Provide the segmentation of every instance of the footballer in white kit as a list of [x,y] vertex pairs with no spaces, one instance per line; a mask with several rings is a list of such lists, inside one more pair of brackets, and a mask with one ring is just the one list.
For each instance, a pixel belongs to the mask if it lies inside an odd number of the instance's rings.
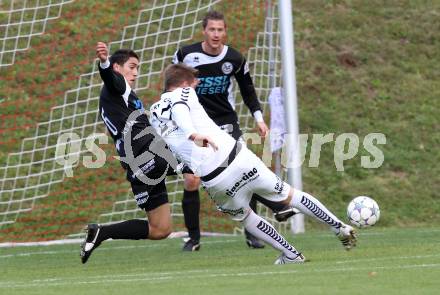
[[231,136],[221,129],[211,120],[198,100],[197,94],[194,90],[198,82],[196,78],[197,70],[182,64],[174,64],[167,67],[164,71],[164,84],[166,92],[162,94],[160,100],[152,105],[150,109],[150,118],[151,124],[165,141],[177,159],[189,166],[193,172],[201,178],[202,184],[216,204],[219,210],[232,216],[232,218],[241,222],[247,231],[259,239],[269,244],[281,252],[274,264],[301,263],[305,261],[304,256],[299,252],[280,235],[271,224],[259,216],[249,208],[249,201],[253,193],[257,193],[262,197],[281,204],[293,207],[306,214],[328,225],[340,240],[347,251],[356,245],[356,238],[354,230],[351,226],[345,224],[326,208],[319,200],[307,193],[292,188],[268,169],[260,159],[242,144],[234,140]]
[[[220,211],[232,215],[234,219],[241,220],[249,213],[249,202],[253,192],[272,201],[279,202],[287,198],[290,187],[264,165],[264,163],[243,144],[236,142],[233,138],[214,123],[209,117],[199,101],[196,92],[190,87],[176,89],[162,94],[160,101],[151,106],[151,124],[164,139],[171,150],[179,160],[188,165],[194,173],[202,178],[202,184],[216,204]],[[193,132],[208,135],[218,146],[218,150],[198,146],[188,138]],[[228,166],[227,159],[231,162]],[[232,153],[232,157],[228,156]]]

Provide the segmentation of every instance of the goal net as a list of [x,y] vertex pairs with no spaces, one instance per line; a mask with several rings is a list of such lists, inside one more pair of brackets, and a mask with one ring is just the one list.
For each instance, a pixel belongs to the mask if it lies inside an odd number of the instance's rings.
[[28,49],[30,45],[31,38],[37,35],[41,35],[45,32],[47,22],[60,17],[63,6],[68,3],[73,2],[73,0],[42,0],[38,1],[20,0],[7,0],[5,1],[0,1],[0,67],[11,65],[14,63],[16,53]]
[[[9,153],[0,168],[0,241],[21,241],[44,240],[78,236],[84,224],[91,222],[109,223],[132,218],[145,218],[145,213],[137,208],[123,171],[115,157],[114,147],[98,114],[99,93],[102,85],[100,80],[96,61],[91,61],[91,72],[79,75],[77,87],[66,91],[61,102],[47,111],[46,119],[36,124],[31,134],[23,140],[18,151]],[[247,55],[257,92],[266,115],[270,112],[266,103],[270,90],[269,77],[275,78],[275,83],[279,85],[280,64],[278,23],[275,15],[266,16],[266,2],[261,0],[234,1],[221,0],[157,0],[138,12],[137,19],[123,28],[122,37],[109,43],[111,52],[119,48],[132,48],[140,55],[139,77],[135,89],[147,105],[160,95],[160,71],[169,64],[176,49],[180,46],[201,39],[201,18],[210,9],[217,9],[225,12],[228,23],[228,42]],[[240,230],[236,224],[218,212],[206,194],[202,191],[201,226],[203,231],[231,233]],[[180,201],[183,189],[181,176],[167,179],[167,184],[175,229],[184,230]],[[237,93],[236,109],[244,132],[253,131],[254,121]],[[86,168],[84,164],[86,157],[93,158],[89,144],[93,140],[106,154],[105,163],[96,163],[99,168]],[[61,149],[66,152],[59,156],[60,145],[59,138],[68,134],[71,141]],[[273,222],[271,211],[259,206],[260,213]],[[64,4],[69,1],[57,1]],[[286,226],[277,224],[278,228]]]

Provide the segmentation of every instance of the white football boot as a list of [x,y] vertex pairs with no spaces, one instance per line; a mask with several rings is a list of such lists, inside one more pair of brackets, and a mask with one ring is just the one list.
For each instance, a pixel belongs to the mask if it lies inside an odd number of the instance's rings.
[[294,258],[290,258],[288,257],[283,253],[275,260],[274,264],[276,265],[287,264],[301,264],[305,262],[306,260],[306,258],[300,252],[298,256]]

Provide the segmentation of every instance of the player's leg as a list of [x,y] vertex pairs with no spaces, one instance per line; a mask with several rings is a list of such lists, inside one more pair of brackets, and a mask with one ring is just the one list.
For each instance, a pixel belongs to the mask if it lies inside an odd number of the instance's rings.
[[171,220],[170,207],[168,203],[165,203],[154,209],[146,211],[148,220],[134,219],[107,225],[96,225],[96,234],[91,234],[96,244],[100,244],[107,239],[119,239],[138,240],[145,239],[158,240],[166,238],[171,232]]
[[299,252],[292,245],[287,242],[283,236],[279,234],[273,226],[249,208],[249,202],[252,192],[248,187],[243,187],[234,194],[233,198],[230,198],[227,194],[231,192],[230,187],[240,179],[235,176],[241,177],[242,173],[232,173],[228,179],[225,179],[216,185],[212,185],[208,183],[204,183],[204,186],[208,191],[211,197],[216,203],[218,208],[221,212],[229,214],[233,220],[240,221],[245,229],[255,237],[271,246],[275,249],[281,252],[281,254],[275,262],[275,264],[296,263],[301,263],[305,261],[304,256]]
[[317,199],[313,196],[305,192],[295,189],[291,188],[289,192],[289,197],[282,203],[287,203],[293,207],[296,208],[306,215],[310,216],[319,221],[328,225],[334,232],[338,232],[343,223],[329,210]]
[[[245,228],[244,231],[246,242],[249,248],[257,249],[261,249],[264,248],[264,244],[256,237],[253,235]],[[254,194],[254,195],[249,203],[249,207],[255,212],[257,212],[257,199],[254,197],[258,197],[258,196]]]
[[158,185],[152,186],[148,186],[142,183],[132,182],[132,188],[139,206],[147,212],[148,220],[134,219],[107,225],[95,224],[89,224],[87,227],[85,240],[81,245],[81,250],[80,254],[82,263],[86,263],[93,251],[98,247],[106,240],[111,239],[123,239],[134,240],[149,239],[156,240],[166,238],[171,232],[171,220],[170,209],[166,192],[165,181],[161,181]]
[[[90,224],[87,226],[85,239],[81,245],[81,250],[80,254],[82,263],[86,263],[93,251],[104,241],[110,239],[127,239],[131,240],[150,239],[162,239],[167,237],[171,232],[171,223],[170,210],[164,176],[169,166],[163,158],[156,156],[149,169],[145,174],[146,178],[141,181],[131,169],[127,169],[127,178],[130,182],[135,199],[138,206],[147,212],[149,220],[134,219],[108,225]],[[149,185],[147,180],[153,180]]]
[[[269,190],[274,193],[280,180],[276,175],[272,173],[256,155],[244,147],[234,161],[229,173],[236,174],[237,179],[231,181],[240,183],[238,187],[243,186],[236,193],[234,197],[225,204],[225,206],[230,206],[239,208],[244,206],[250,195],[255,196],[256,193],[261,196],[260,192],[265,192]],[[242,223],[246,231],[250,232],[254,236],[260,240],[263,241],[282,253],[279,258],[275,261],[276,264],[295,263],[301,263],[305,261],[304,256],[285,240],[285,238],[277,232],[275,228],[268,222],[251,210],[249,210],[247,215],[245,210],[242,218],[239,214],[235,216],[234,219],[239,219]],[[288,190],[284,190],[280,187],[276,192],[281,196],[272,202],[277,203],[283,206],[279,201],[288,197]]]
[[[220,128],[228,133],[236,140],[242,145],[246,145],[246,142],[243,140],[242,133],[241,129],[239,128],[238,121],[237,123],[220,126]],[[246,243],[250,249],[260,249],[264,248],[264,243],[262,243],[259,239],[254,236],[248,231],[244,228],[244,232]],[[249,207],[255,212],[257,212],[257,203],[258,195],[254,194],[249,203]]]
[[275,249],[282,253],[275,262],[275,264],[296,263],[301,263],[305,261],[305,257],[299,252],[289,243],[285,239],[282,235],[280,235],[272,225],[261,217],[252,211],[241,221],[246,230],[259,239],[270,245]]
[[[301,212],[323,223],[327,224],[340,240],[346,250],[349,250],[356,245],[357,239],[355,230],[351,226],[344,223],[338,218],[316,198],[309,194],[289,187],[285,182],[284,187],[289,189],[288,198],[279,202],[282,204],[287,205],[297,209]],[[280,197],[277,195],[265,195],[262,193],[261,195],[271,200],[275,200]]]
[[[258,239],[270,245],[282,253],[276,264],[288,263],[295,263],[304,262],[304,257],[277,232],[269,223],[259,216],[249,208],[249,202],[253,192],[253,185],[260,181],[261,174],[259,166],[256,166],[253,157],[250,162],[246,152],[240,151],[230,165],[216,177],[211,179],[203,178],[203,186],[208,192],[210,196],[214,201],[221,212],[229,214],[231,218],[242,223],[246,230]],[[287,198],[288,191],[284,191],[284,196],[281,200]]]
[[[263,178],[256,184],[260,186],[260,195],[272,201],[277,201],[286,206],[290,206],[297,209],[301,212],[319,221],[328,225],[341,241],[347,251],[356,245],[356,234],[354,230],[351,226],[345,224],[339,219],[326,207],[316,198],[309,194],[292,188],[286,183],[282,181],[274,175],[270,176],[271,171],[267,169],[266,174],[266,179],[269,180],[275,176],[274,180],[278,179],[278,185],[274,186],[279,188],[278,191],[285,192],[280,194],[274,191],[266,190],[266,188],[272,187],[268,185],[264,185],[265,182]],[[286,191],[288,197],[280,200]]]
[[200,206],[200,196],[199,194],[200,178],[192,174],[184,174],[184,191],[182,201],[182,208],[184,216],[185,225],[188,231],[189,239],[184,245],[182,251],[198,251],[200,248],[200,224],[199,220]]
[[279,202],[284,205],[287,205],[297,209],[301,212],[310,216],[319,221],[329,225],[332,230],[339,238],[342,242],[345,248],[348,250],[356,244],[356,238],[354,230],[351,226],[345,224],[339,219],[318,200],[310,194],[291,188],[288,184],[284,182],[270,170],[265,165],[257,156],[247,149],[243,152],[245,152],[249,162],[252,162],[259,174],[258,181],[252,182],[252,186],[255,192],[270,201]]
[[240,221],[245,229],[246,230],[258,239],[268,244],[282,253],[275,262],[275,264],[298,263],[303,263],[306,258],[291,245],[287,242],[283,236],[279,234],[273,226],[249,208],[249,202],[252,192],[252,191],[245,187],[242,187],[231,199],[228,195],[231,191],[229,188],[240,179],[234,178],[234,175],[240,177],[242,173],[231,173],[229,178],[223,180],[217,184],[204,183],[204,187],[206,188],[212,199],[216,202],[218,210],[229,215],[233,220]]
[[274,214],[275,219],[279,222],[284,222],[288,220],[288,219],[299,212],[298,210],[288,205],[278,202],[274,202],[266,199],[256,194],[254,194],[252,198],[261,203],[270,209],[271,209]]
[[[253,195],[249,204],[250,208],[255,212],[257,212],[257,201],[261,203],[273,211],[275,219],[279,222],[283,222],[285,221],[297,212],[289,206],[286,206],[277,202],[273,202],[263,198],[257,194],[253,194]],[[238,141],[243,145],[246,146],[246,142],[243,140],[242,133],[239,127],[238,123],[234,124],[229,124],[221,126],[222,129],[229,133],[232,137]],[[246,240],[246,244],[251,248],[257,249],[264,248],[264,244],[259,241],[258,239],[245,229],[244,232]]]
[[289,196],[283,203],[298,209],[301,212],[319,221],[328,225],[341,241],[346,250],[349,250],[356,245],[357,239],[355,230],[351,226],[344,223],[338,218],[323,204],[316,198],[308,193],[292,188],[289,190]]
[[149,227],[148,239],[155,240],[159,240],[163,239],[167,237],[171,234],[172,230],[172,223],[171,212],[169,203],[166,203],[152,210],[147,211],[147,215],[148,219]]

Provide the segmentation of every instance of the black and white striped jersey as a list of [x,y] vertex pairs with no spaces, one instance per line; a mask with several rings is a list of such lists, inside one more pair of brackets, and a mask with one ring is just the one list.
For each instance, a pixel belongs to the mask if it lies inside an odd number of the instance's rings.
[[216,56],[209,55],[203,51],[201,42],[186,46],[177,50],[173,59],[173,63],[177,63],[181,62],[198,70],[199,72],[198,77],[200,82],[196,89],[197,95],[201,104],[204,108],[209,116],[217,125],[236,124],[238,120],[237,115],[234,109],[235,99],[233,96],[233,83],[231,79],[234,76],[238,84],[244,102],[248,107],[252,114],[261,109],[249,71],[249,67],[247,61],[237,50],[225,45],[221,53]]

